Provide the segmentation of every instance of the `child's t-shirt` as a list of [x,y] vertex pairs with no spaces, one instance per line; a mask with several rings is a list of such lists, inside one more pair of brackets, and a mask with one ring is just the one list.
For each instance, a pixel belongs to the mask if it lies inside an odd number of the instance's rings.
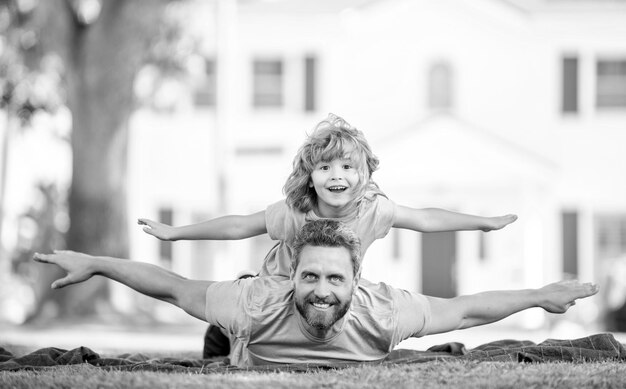
[[[271,239],[280,241],[269,251],[260,270],[260,276],[273,276],[277,275],[289,277],[293,250],[292,245],[296,234],[307,221],[323,219],[315,214],[312,210],[305,214],[289,207],[284,199],[269,206],[265,213],[267,232]],[[352,214],[343,218],[332,219],[338,220],[348,225],[358,236],[361,242],[361,253],[364,254],[374,240],[384,237],[389,231],[395,220],[396,204],[382,195],[375,195],[371,197],[367,196],[362,200],[358,209]]]

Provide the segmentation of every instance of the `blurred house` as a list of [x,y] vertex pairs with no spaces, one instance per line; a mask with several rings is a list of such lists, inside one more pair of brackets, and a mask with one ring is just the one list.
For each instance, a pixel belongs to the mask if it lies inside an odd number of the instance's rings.
[[[225,214],[253,213],[282,198],[282,186],[291,169],[291,161],[307,132],[330,112],[338,114],[364,132],[382,163],[374,178],[394,202],[413,207],[437,207],[484,215],[518,214],[520,220],[501,231],[424,234],[394,229],[385,239],[377,241],[366,254],[363,276],[423,293],[447,296],[489,289],[534,287],[568,276],[603,283],[606,262],[626,251],[626,1],[558,0],[477,0],[473,1],[431,0],[336,0],[246,1],[218,0],[216,5],[201,2],[189,26],[204,37],[203,57],[197,61],[190,89],[171,88],[163,97],[173,108],[171,114],[138,111],[132,122],[129,211],[132,218],[147,217],[181,226]],[[258,269],[272,242],[265,236],[239,242],[160,242],[136,228],[132,229],[132,258],[157,261],[191,278],[230,279],[243,269]],[[594,322],[602,312],[602,297],[582,303],[567,316],[585,325]],[[514,318],[514,324],[532,327],[547,325],[543,313],[531,311]],[[118,306],[132,308],[122,288],[116,288]]]

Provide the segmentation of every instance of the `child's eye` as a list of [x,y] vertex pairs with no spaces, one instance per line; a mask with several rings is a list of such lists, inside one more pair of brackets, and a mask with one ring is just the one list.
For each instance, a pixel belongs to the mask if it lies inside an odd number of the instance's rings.
[[343,167],[344,169],[349,170],[347,169],[352,169],[353,167],[353,166],[348,164],[344,164]]
[[321,165],[320,167],[320,171],[321,170],[325,171],[330,169],[330,166],[328,165]]

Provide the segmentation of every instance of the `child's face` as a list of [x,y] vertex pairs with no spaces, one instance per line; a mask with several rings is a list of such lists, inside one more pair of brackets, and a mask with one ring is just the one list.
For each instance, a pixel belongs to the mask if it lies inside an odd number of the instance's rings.
[[318,162],[311,174],[309,186],[315,189],[317,196],[317,203],[318,211],[322,217],[338,217],[342,216],[343,211],[346,211],[358,194],[360,179],[360,175],[355,162],[348,157],[336,158],[329,162]]

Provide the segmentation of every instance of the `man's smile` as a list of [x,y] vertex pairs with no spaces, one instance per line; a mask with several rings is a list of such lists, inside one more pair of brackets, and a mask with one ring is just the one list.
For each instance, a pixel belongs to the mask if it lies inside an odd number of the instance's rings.
[[313,305],[315,308],[325,310],[329,308],[330,308],[331,304],[327,303],[318,303],[312,302],[311,305]]

